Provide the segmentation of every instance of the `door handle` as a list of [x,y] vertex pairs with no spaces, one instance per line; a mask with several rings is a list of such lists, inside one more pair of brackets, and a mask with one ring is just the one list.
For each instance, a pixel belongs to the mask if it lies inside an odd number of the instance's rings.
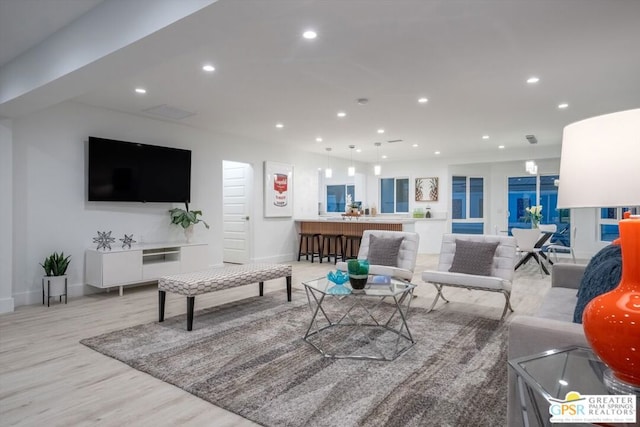
[[245,219],[246,220],[248,221],[250,218],[249,216],[246,216]]

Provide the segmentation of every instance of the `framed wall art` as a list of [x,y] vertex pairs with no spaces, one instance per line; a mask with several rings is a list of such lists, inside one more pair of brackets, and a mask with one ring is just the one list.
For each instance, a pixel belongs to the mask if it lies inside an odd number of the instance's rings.
[[293,214],[292,194],[293,176],[293,165],[269,161],[264,161],[264,217],[291,217]]
[[430,202],[434,202],[438,201],[439,189],[439,177],[429,177],[425,178],[415,178],[415,201]]

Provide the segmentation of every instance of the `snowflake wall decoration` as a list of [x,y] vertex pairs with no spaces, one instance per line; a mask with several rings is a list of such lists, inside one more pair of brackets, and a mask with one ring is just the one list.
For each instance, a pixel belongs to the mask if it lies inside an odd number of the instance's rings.
[[94,237],[93,239],[93,243],[98,243],[97,250],[104,249],[104,250],[108,249],[111,250],[111,243],[115,243],[115,238],[111,237],[111,235],[112,231],[104,232],[102,232],[98,231],[98,237]]
[[125,238],[119,239],[122,243],[122,247],[124,250],[125,246],[128,246],[129,249],[131,249],[131,244],[136,242],[137,241],[133,240],[133,234],[129,236],[125,234],[124,237]]

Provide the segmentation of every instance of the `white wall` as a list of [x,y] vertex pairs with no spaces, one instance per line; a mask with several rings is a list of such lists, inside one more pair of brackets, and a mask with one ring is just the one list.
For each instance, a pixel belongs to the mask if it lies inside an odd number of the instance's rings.
[[[211,228],[197,227],[194,240],[208,242],[210,250],[210,265],[222,264],[222,184],[222,160],[231,160],[249,163],[254,167],[254,193],[253,220],[254,259],[260,261],[284,261],[293,259],[296,252],[296,235],[292,218],[263,218],[263,160],[270,160],[294,164],[294,184],[293,188],[294,216],[312,214],[317,209],[318,167],[327,160],[322,156],[288,150],[240,138],[213,134],[177,124],[138,117],[70,102],[12,121],[13,165],[13,199],[14,236],[11,251],[13,255],[12,274],[0,265],[2,275],[13,275],[13,295],[16,305],[41,303],[40,278],[43,271],[38,264],[52,251],[62,251],[72,256],[69,272],[71,296],[96,291],[83,285],[84,249],[96,247],[92,240],[99,231],[110,231],[117,240],[125,234],[134,234],[134,239],[146,242],[182,241],[184,237],[180,229],[169,224],[167,210],[177,205],[166,203],[122,203],[86,201],[85,157],[87,136],[93,136],[192,149],[192,180],[191,209],[200,209]],[[1,152],[11,154],[11,147],[2,142]],[[2,195],[7,191],[3,178]],[[4,233],[6,221],[1,221]]]
[[[449,187],[449,181],[447,169],[448,165],[442,161],[430,160],[428,161],[422,160],[383,163],[380,177],[369,176],[367,182],[367,198],[371,203],[375,203],[379,209],[380,204],[379,195],[379,185],[380,179],[397,177],[398,178],[409,178],[409,214],[416,208],[423,208],[430,207],[433,213],[445,213],[448,209],[448,199],[447,190]],[[439,177],[439,197],[437,202],[416,202],[414,197],[415,193],[415,178],[420,178],[423,177]]]
[[[12,268],[13,214],[12,209],[8,209],[5,202],[0,210],[0,313],[13,311],[14,307],[14,300],[12,294]],[[12,177],[13,173],[12,160],[12,130],[10,120],[2,119],[0,122],[0,199],[5,201],[12,199]]]

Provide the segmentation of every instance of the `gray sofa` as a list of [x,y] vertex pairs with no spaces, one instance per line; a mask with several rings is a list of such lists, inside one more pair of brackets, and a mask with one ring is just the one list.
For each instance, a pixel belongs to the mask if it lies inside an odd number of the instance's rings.
[[[517,315],[513,317],[509,327],[508,350],[509,359],[540,353],[547,350],[575,345],[589,347],[584,334],[582,325],[573,323],[573,315],[577,299],[577,292],[586,266],[573,264],[555,264],[553,267],[551,288],[545,295],[538,311],[534,316]],[[516,375],[509,367],[508,378],[508,400],[507,425],[511,427],[523,425],[522,415],[516,387]],[[531,425],[537,425],[533,419]]]

